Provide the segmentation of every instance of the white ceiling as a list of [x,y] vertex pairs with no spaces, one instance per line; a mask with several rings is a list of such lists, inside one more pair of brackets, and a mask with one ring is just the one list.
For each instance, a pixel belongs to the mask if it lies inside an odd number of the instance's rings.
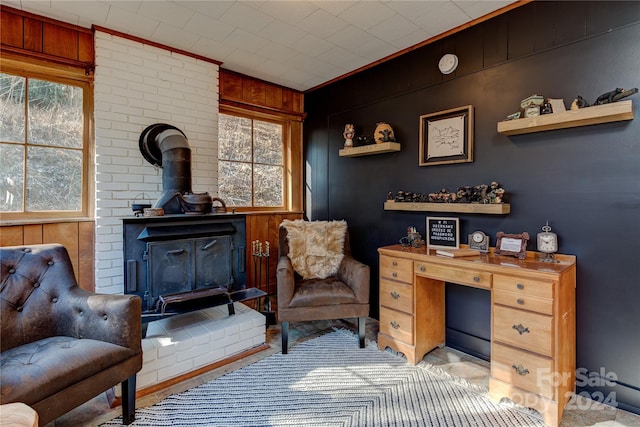
[[302,91],[314,87],[426,40],[514,2],[509,0],[460,1],[452,0],[376,1],[372,0],[342,1],[278,1],[274,0],[252,1],[183,0],[171,1],[149,0],[1,0],[5,5],[87,28],[94,24],[223,62],[224,68]]

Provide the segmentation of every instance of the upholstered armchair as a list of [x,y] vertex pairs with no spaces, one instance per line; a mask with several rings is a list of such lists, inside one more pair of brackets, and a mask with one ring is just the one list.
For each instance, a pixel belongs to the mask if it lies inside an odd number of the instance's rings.
[[286,354],[288,350],[289,322],[358,318],[359,347],[364,349],[365,337],[365,323],[369,313],[370,271],[369,267],[355,260],[351,255],[348,229],[345,221],[292,221],[286,220],[279,226],[279,257],[277,269],[277,309],[278,319],[281,323],[282,353]]
[[0,358],[2,374],[0,382],[1,403],[23,402],[38,412],[40,426],[44,425],[117,384],[122,382],[122,407],[124,423],[129,424],[135,420],[136,373],[142,368],[141,325],[141,299],[131,295],[102,295],[83,290],[77,285],[67,250],[62,245],[34,245],[19,247],[0,247],[0,307],[1,313]]

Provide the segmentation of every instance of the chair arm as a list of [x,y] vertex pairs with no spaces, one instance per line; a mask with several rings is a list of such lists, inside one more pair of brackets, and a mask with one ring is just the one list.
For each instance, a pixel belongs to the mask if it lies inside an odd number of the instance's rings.
[[337,278],[351,288],[356,296],[357,300],[361,303],[369,303],[370,285],[370,267],[358,261],[348,255],[344,256],[337,273]]
[[290,258],[286,256],[281,256],[278,262],[276,275],[277,283],[277,300],[278,306],[284,307],[288,306],[293,296],[295,288],[295,283],[294,270]]
[[91,339],[112,343],[138,352],[142,352],[141,341],[142,336],[141,329],[141,299],[135,295],[114,295],[93,293],[76,287],[69,290],[69,299],[65,299],[65,303],[68,307],[67,312],[63,317],[64,321],[63,327],[66,331],[66,335],[78,338]]

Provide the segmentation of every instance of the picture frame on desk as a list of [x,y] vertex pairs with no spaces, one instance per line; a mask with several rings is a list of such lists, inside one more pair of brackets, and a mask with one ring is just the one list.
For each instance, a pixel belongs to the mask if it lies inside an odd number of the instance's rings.
[[459,218],[445,217],[426,217],[426,240],[428,249],[459,249],[460,245]]
[[494,252],[497,255],[512,256],[521,259],[526,259],[526,249],[528,241],[530,237],[528,233],[524,232],[519,234],[509,234],[502,232],[498,232],[496,235],[496,246]]

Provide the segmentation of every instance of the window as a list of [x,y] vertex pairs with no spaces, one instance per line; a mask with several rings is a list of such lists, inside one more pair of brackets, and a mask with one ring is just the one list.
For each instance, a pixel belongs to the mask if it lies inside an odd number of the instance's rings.
[[89,82],[54,76],[44,76],[24,70],[13,72],[4,66],[0,76],[0,210],[4,219],[27,219],[31,218],[88,216],[87,170],[88,134]]
[[282,122],[265,120],[248,115],[243,116],[220,113],[219,117],[218,148],[218,170],[219,194],[228,206],[235,207],[268,208],[281,208],[285,206],[284,193],[284,137],[285,127]]

